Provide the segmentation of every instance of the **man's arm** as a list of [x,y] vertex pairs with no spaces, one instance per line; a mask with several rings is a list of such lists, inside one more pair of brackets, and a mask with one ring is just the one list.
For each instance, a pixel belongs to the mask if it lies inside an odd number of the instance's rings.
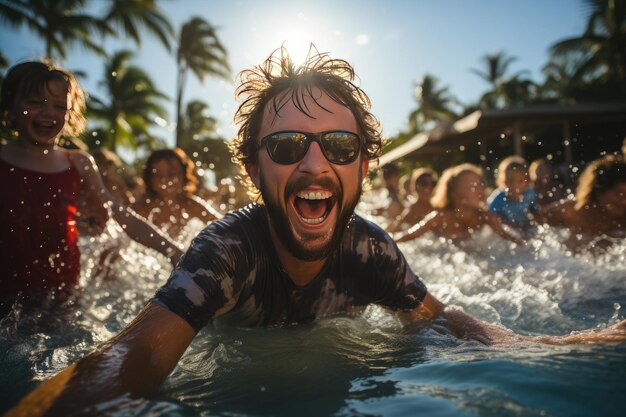
[[506,328],[480,320],[460,310],[447,307],[428,292],[423,301],[414,311],[401,313],[401,319],[406,322],[429,322],[440,316],[445,319],[448,329],[458,338],[475,340],[487,345],[507,345],[525,343],[540,343],[557,345],[602,343],[607,342],[626,342],[626,320],[604,329],[596,329],[577,332],[562,336],[539,336],[533,337],[520,335]]
[[116,398],[126,394],[136,397],[146,396],[157,390],[174,368],[195,335],[194,329],[184,320],[177,315],[154,303],[149,303],[139,315],[119,334],[97,350],[67,368],[49,380],[44,382],[28,395],[13,409],[8,412],[4,417],[29,416],[61,416],[81,414],[78,410],[82,410],[91,405]]

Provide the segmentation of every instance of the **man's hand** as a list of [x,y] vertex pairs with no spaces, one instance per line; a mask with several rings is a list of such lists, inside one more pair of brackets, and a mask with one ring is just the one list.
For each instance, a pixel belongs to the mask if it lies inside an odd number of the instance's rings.
[[447,309],[441,315],[447,320],[449,329],[458,337],[476,340],[487,345],[509,345],[525,343],[539,343],[555,345],[582,344],[608,343],[626,342],[626,320],[604,329],[594,329],[575,332],[562,336],[539,336],[533,337],[520,335],[506,328],[479,320],[459,310]]
[[553,344],[557,345],[574,344],[614,343],[617,343],[626,341],[626,320],[622,320],[621,322],[606,328],[585,330],[583,331],[573,332],[568,335],[560,336],[538,336],[530,339],[532,341],[542,343]]

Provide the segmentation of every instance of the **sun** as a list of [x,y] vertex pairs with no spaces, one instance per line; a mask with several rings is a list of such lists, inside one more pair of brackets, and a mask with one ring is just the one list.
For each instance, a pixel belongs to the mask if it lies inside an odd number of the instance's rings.
[[270,21],[261,26],[253,28],[255,52],[265,53],[265,56],[255,58],[264,58],[270,52],[282,46],[286,48],[295,64],[297,65],[303,62],[313,44],[321,52],[336,51],[342,42],[342,35],[341,31],[328,26],[311,14],[300,11],[291,13],[285,12],[280,15],[275,15],[271,17]]

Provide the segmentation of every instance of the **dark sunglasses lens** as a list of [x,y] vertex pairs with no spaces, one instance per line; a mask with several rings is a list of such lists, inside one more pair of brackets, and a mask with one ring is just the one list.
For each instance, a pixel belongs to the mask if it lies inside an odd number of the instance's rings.
[[285,132],[275,134],[269,137],[267,144],[268,153],[275,162],[282,164],[292,164],[302,159],[308,148],[307,138],[305,134],[296,132]]
[[323,134],[321,139],[325,154],[329,161],[336,164],[344,164],[352,162],[358,155],[360,147],[360,141],[358,136],[352,133],[346,132],[328,132]]

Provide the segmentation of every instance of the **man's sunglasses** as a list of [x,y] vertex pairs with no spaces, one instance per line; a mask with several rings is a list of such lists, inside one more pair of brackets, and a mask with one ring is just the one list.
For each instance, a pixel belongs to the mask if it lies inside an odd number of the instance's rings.
[[360,136],[354,133],[345,131],[329,131],[318,133],[313,133],[294,131],[282,131],[273,133],[262,138],[259,143],[257,150],[265,146],[271,159],[278,164],[287,165],[296,163],[303,159],[309,149],[311,142],[317,142],[327,160],[332,163],[341,165],[351,163],[358,157],[361,146],[361,141]]

